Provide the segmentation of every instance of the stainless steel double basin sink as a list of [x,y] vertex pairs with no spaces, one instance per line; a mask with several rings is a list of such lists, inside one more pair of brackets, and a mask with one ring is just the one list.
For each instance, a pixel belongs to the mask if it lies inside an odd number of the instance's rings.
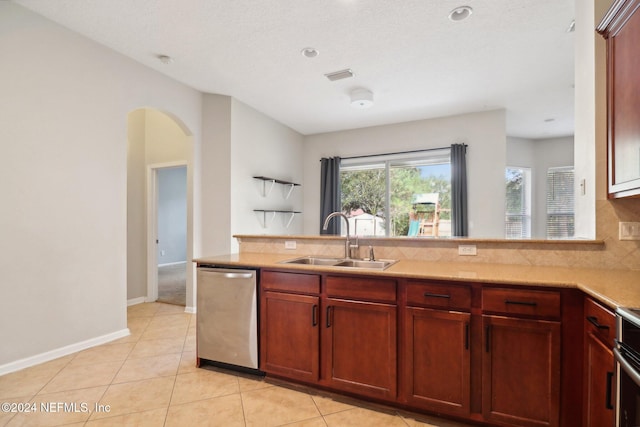
[[343,267],[353,269],[368,269],[383,270],[396,263],[398,260],[386,260],[388,259],[372,260],[346,259],[342,258],[326,258],[320,257],[306,256],[283,261],[279,263],[286,264],[296,264],[309,265],[328,266]]

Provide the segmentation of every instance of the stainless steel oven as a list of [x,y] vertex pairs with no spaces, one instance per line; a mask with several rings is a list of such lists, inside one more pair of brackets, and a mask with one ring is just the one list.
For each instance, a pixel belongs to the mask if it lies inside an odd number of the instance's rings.
[[640,309],[619,308],[616,312],[617,318],[617,335],[616,344],[613,351],[616,363],[617,382],[616,415],[616,426],[625,427],[640,426]]

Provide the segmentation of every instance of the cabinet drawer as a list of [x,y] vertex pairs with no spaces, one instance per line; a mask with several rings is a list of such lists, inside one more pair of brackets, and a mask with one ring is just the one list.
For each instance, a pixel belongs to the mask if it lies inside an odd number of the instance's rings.
[[541,291],[500,288],[485,288],[482,293],[482,308],[484,312],[488,312],[511,315],[521,315],[551,318],[559,318],[561,313],[561,300],[560,293],[556,291]]
[[291,292],[295,293],[314,294],[320,294],[320,276],[311,274],[290,273],[267,271],[263,271],[260,280],[262,288],[266,290]]
[[585,331],[588,333],[592,333],[600,339],[605,344],[610,348],[613,348],[613,343],[616,333],[615,315],[610,311],[590,298],[585,298]]
[[396,281],[391,279],[364,278],[360,277],[346,277],[328,276],[326,279],[326,293],[329,298],[341,298],[396,303]]
[[415,282],[411,281],[406,284],[406,293],[407,305],[412,306],[419,306],[462,310],[469,311],[471,306],[471,290],[469,287],[436,283]]

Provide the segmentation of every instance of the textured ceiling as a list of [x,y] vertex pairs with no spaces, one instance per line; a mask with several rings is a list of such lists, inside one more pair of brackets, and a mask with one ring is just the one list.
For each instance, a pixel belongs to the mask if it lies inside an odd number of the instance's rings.
[[[17,3],[192,87],[201,91],[232,96],[303,134],[309,134],[504,108],[507,112],[507,133],[512,136],[539,138],[572,135],[574,91],[573,34],[566,31],[574,16],[574,0],[121,0],[13,0]],[[359,86],[374,92],[374,106],[360,110],[350,107],[350,92]],[[473,7],[474,13],[465,21],[453,22],[446,18],[452,9],[465,4]],[[334,82],[328,81],[323,74],[351,67],[356,77]],[[321,53],[310,60],[299,53],[304,47],[314,47]],[[172,64],[162,64],[156,57],[163,53],[175,59]]]

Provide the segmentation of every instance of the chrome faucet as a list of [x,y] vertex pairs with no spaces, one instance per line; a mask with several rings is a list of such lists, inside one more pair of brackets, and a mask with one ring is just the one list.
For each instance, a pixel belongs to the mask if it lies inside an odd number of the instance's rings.
[[[345,220],[346,225],[346,229],[345,252],[345,259],[351,259],[351,252],[352,246],[350,240],[350,232],[348,218],[344,213],[340,212],[333,212],[326,217],[323,227],[323,230],[327,231],[329,222],[333,218],[339,216]],[[358,244],[356,243],[352,248],[357,248]]]

